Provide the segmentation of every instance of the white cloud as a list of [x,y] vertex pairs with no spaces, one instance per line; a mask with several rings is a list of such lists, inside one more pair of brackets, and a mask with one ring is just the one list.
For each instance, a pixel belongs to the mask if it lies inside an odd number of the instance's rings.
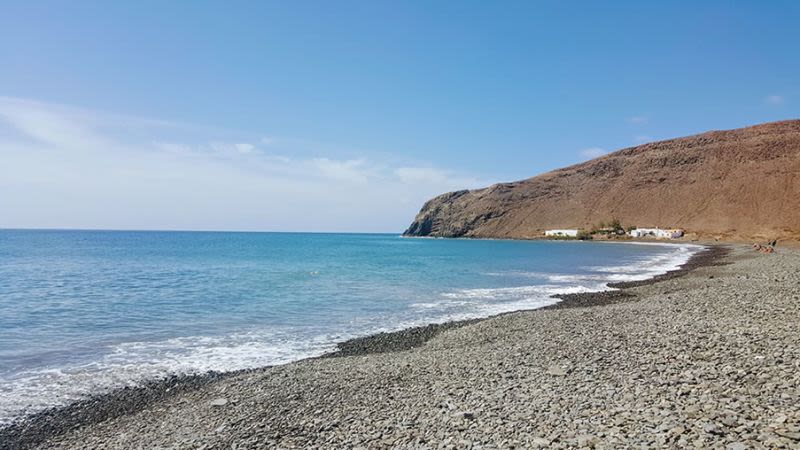
[[645,143],[653,141],[653,137],[646,135],[638,135],[634,137],[634,141],[637,143]]
[[208,144],[211,153],[219,157],[235,157],[242,154],[252,153],[255,149],[254,145],[246,143],[219,141],[213,141]]
[[190,146],[183,144],[176,143],[170,142],[159,142],[157,141],[152,143],[155,148],[168,154],[185,155],[191,155],[194,151]]
[[437,183],[446,182],[448,178],[446,173],[438,169],[425,167],[404,167],[395,169],[394,173],[405,183],[413,184],[418,183]]
[[606,154],[608,152],[604,149],[599,147],[590,147],[580,151],[580,155],[584,157],[589,159],[593,159],[601,156]]
[[402,231],[426,200],[445,191],[489,185],[496,180],[483,180],[435,167],[412,166],[371,159],[367,156],[342,158],[330,153],[322,155],[307,146],[300,153],[317,155],[297,157],[290,139],[280,139],[283,155],[262,149],[269,145],[262,138],[156,120],[115,115],[38,102],[0,97],[0,212],[0,227],[60,227],[75,228],[360,231]]
[[254,151],[255,150],[255,146],[251,144],[247,143],[237,143],[236,145],[235,143],[235,148],[241,153],[250,153]]
[[769,95],[764,99],[765,103],[766,103],[770,105],[780,105],[784,103],[784,97],[780,95]]
[[325,158],[315,158],[310,161],[312,168],[316,168],[318,175],[335,180],[354,183],[366,183],[371,176],[375,175],[374,169],[369,167],[364,159],[338,161]]
[[401,167],[394,170],[394,175],[402,182],[406,184],[424,186],[428,185],[445,186],[453,189],[476,188],[486,184],[477,178],[460,176],[449,171],[430,167]]
[[644,116],[634,116],[628,118],[627,121],[632,124],[639,125],[645,124],[649,122],[649,121],[648,117]]
[[0,120],[4,121],[32,139],[41,143],[55,145],[66,150],[103,145],[106,141],[89,128],[89,120],[85,112],[75,109],[70,109],[59,106],[48,107],[41,103],[28,100],[4,97],[0,97]]

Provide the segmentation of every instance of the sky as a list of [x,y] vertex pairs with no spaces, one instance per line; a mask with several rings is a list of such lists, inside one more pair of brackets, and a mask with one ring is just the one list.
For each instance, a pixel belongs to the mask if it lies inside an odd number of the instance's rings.
[[525,178],[640,143],[776,120],[800,118],[800,1],[701,1],[697,2],[423,1],[162,2],[4,1],[0,18],[0,228],[45,228],[374,232],[402,232],[426,200],[441,193]]

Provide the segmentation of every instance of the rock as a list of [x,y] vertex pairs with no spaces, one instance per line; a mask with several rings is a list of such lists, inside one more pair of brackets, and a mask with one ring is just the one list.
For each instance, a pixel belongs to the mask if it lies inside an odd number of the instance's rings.
[[738,421],[735,417],[727,416],[728,417],[724,417],[721,421],[725,426],[730,427],[734,427],[737,425]]
[[726,450],[747,450],[747,446],[743,443],[741,442],[733,442],[735,443],[731,443],[726,446]]
[[679,436],[683,435],[686,431],[686,429],[682,426],[677,426],[679,427],[674,427],[670,429],[670,433],[674,435]]
[[787,418],[788,417],[784,414],[780,414],[776,416],[775,416],[772,421],[773,424],[782,424],[786,422]]
[[593,448],[599,443],[599,439],[595,436],[591,435],[581,435],[577,437],[577,442],[579,447],[586,447]]
[[535,446],[541,448],[547,447],[551,445],[551,440],[546,438],[538,437],[532,439],[531,443]]
[[567,370],[561,367],[556,365],[553,365],[548,367],[547,372],[548,374],[556,376],[565,376],[569,373],[568,372]]
[[780,436],[788,438],[796,441],[800,441],[800,432],[794,432],[782,429],[779,429],[774,432]]
[[224,406],[228,404],[228,400],[225,398],[218,398],[209,402],[209,405],[213,407],[220,407]]

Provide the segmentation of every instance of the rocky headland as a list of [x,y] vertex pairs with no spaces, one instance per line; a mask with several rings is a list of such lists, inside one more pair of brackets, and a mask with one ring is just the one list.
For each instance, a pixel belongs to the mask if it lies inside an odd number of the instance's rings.
[[404,234],[412,236],[502,238],[524,239],[541,237],[545,229],[590,229],[598,223],[617,219],[628,225],[643,227],[683,228],[696,238],[726,240],[766,240],[777,239],[800,240],[800,120],[790,120],[725,131],[715,131],[623,149],[589,161],[516,182],[496,184],[487,188],[446,193],[427,202]]

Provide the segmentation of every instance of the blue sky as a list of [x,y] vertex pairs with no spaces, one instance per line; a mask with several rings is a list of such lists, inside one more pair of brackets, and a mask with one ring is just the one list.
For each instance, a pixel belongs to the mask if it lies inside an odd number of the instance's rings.
[[627,2],[169,2],[133,2],[4,2],[0,29],[0,227],[38,227],[348,231],[402,231],[426,198],[444,191],[524,178],[643,142],[800,116],[799,2]]

